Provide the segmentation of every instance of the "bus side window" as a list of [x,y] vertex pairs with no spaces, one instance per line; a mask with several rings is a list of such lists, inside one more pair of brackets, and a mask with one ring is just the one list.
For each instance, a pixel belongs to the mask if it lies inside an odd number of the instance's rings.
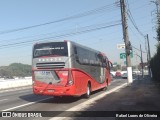
[[75,58],[77,62],[79,62],[79,58],[77,52],[77,47],[75,45],[74,50]]
[[74,54],[77,54],[77,47],[74,47]]

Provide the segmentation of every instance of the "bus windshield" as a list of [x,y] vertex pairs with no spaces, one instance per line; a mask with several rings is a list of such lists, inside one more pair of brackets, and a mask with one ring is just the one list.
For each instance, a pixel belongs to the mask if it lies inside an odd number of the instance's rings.
[[33,58],[44,56],[53,56],[51,55],[56,56],[68,56],[67,42],[52,42],[54,43],[50,42],[52,43],[45,43],[37,44],[34,46],[33,53]]

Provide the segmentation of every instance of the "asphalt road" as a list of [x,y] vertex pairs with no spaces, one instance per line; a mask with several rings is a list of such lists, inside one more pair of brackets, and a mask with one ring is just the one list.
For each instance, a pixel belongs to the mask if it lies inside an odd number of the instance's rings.
[[[88,100],[87,98],[86,100],[83,96],[78,98],[68,97],[64,97],[57,99],[51,96],[44,96],[34,95],[32,92],[32,88],[30,87],[26,89],[12,91],[0,92],[0,111],[60,111],[62,112],[67,110],[75,106],[79,105],[84,102]],[[113,80],[107,91],[111,90],[127,82],[127,79],[113,78]],[[101,94],[104,94],[106,91],[99,90],[99,91],[94,92],[89,99],[89,101],[90,100]],[[11,119],[9,118],[1,118],[2,120],[6,120]],[[23,118],[23,120],[32,119],[34,119],[32,118]],[[12,118],[14,120],[14,119],[16,120],[20,118],[15,117],[17,118]],[[41,118],[42,119],[51,119],[48,117],[46,118]],[[39,120],[40,118],[33,118],[35,119]]]

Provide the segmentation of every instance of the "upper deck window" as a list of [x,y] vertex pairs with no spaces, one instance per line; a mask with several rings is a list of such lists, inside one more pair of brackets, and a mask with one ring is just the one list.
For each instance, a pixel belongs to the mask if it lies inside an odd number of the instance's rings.
[[37,44],[34,46],[33,53],[33,58],[44,56],[68,56],[67,42],[51,42],[49,43],[45,43]]

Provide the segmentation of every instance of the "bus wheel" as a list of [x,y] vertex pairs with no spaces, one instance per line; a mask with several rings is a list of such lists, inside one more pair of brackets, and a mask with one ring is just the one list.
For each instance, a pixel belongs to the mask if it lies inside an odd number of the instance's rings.
[[89,98],[91,93],[91,87],[89,83],[87,86],[87,91],[85,95],[85,98]]

